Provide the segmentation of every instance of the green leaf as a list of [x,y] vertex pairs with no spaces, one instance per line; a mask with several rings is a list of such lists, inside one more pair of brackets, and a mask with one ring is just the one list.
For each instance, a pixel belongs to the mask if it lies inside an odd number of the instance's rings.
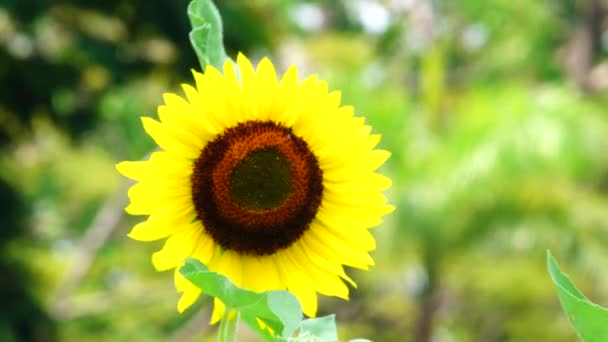
[[[242,320],[262,338],[266,341],[273,341],[278,337],[287,338],[292,336],[303,316],[300,305],[297,299],[287,291],[270,291],[261,293],[247,290],[236,286],[226,277],[215,272],[208,270],[200,261],[193,259],[187,259],[184,265],[180,269],[180,273],[190,281],[203,290],[204,293],[219,299],[225,304],[228,310],[237,310]],[[261,328],[256,318],[261,320],[274,331],[274,336],[266,329]]]
[[338,338],[336,324],[335,319],[335,315],[329,315],[324,317],[309,319],[305,320],[300,323],[299,328],[299,335],[308,337],[309,340],[329,342],[337,342]]
[[222,20],[219,12],[211,0],[192,0],[188,7],[188,15],[191,23],[192,29],[189,35],[190,40],[203,70],[207,65],[211,65],[220,70],[225,62],[228,58],[225,51],[223,43],[223,35]]
[[602,307],[589,301],[576,287],[571,281],[568,276],[561,272],[558,264],[548,250],[547,255],[547,261],[548,269],[554,284],[557,289],[559,298],[563,309],[566,313],[570,321],[579,335],[585,342],[599,342],[608,341],[608,309]]

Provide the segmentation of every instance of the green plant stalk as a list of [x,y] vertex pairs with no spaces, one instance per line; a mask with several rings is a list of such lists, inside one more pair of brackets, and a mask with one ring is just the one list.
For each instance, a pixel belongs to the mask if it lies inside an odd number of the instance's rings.
[[218,338],[218,342],[235,342],[238,340],[236,339],[238,332],[239,312],[227,309],[226,309],[224,314],[221,320],[219,329]]

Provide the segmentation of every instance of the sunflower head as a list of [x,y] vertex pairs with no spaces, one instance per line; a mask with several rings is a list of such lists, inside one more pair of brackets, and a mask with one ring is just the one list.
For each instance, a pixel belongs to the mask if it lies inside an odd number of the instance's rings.
[[[272,63],[265,57],[255,69],[246,57],[238,55],[236,68],[230,61],[225,63],[222,72],[208,65],[204,74],[193,72],[197,87],[182,85],[186,98],[171,94],[164,94],[165,104],[158,108],[159,121],[146,117],[142,118],[144,129],[160,147],[147,161],[121,162],[116,167],[124,175],[137,181],[129,190],[130,204],[126,209],[130,214],[148,216],[144,221],[134,226],[129,236],[135,240],[148,241],[167,238],[163,248],[152,256],[153,265],[160,271],[174,269],[177,291],[184,293],[178,303],[178,310],[183,311],[199,297],[201,291],[176,272],[186,258],[196,258],[212,270],[227,276],[237,285],[255,291],[285,289],[297,296],[307,316],[315,316],[317,309],[317,293],[348,299],[348,288],[343,281],[356,285],[344,272],[343,265],[364,269],[374,264],[368,252],[375,249],[375,241],[368,229],[381,223],[381,217],[394,209],[381,192],[390,186],[391,180],[375,172],[389,156],[388,152],[374,149],[380,139],[362,119],[354,116],[353,107],[340,106],[340,92],[328,92],[326,83],[312,76],[300,82],[296,66],[291,66],[279,81]],[[223,315],[224,305],[216,298],[212,321],[216,321]]]

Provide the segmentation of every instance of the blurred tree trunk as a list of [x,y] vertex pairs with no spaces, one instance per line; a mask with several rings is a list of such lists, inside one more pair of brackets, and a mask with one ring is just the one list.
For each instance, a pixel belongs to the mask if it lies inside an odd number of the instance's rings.
[[581,14],[574,28],[570,39],[566,47],[564,64],[567,76],[583,91],[590,91],[589,77],[595,61],[595,57],[599,54],[601,47],[602,25],[605,15],[602,2],[601,0],[580,0],[579,3]]
[[424,266],[427,273],[427,281],[420,295],[419,302],[419,316],[417,320],[414,334],[414,341],[421,342],[428,342],[432,340],[433,327],[435,319],[435,315],[440,305],[439,284],[439,257],[437,253],[432,250],[433,243],[427,243],[425,247]]

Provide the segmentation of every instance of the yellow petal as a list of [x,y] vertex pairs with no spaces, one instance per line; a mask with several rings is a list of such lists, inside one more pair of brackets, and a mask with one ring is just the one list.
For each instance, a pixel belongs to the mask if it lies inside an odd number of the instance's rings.
[[197,242],[197,246],[192,255],[193,258],[200,260],[203,264],[208,265],[213,258],[216,247],[214,240],[207,233],[203,231]]
[[[230,98],[236,95],[238,99],[238,94],[228,93],[225,77],[216,69],[212,67],[208,67],[204,75],[200,74],[196,74],[197,80],[198,91],[191,91],[198,96],[197,105],[203,115],[202,119],[208,123],[214,129],[216,133],[221,133],[228,127],[234,126],[238,121],[233,115]],[[185,90],[188,86],[184,85]]]
[[195,108],[200,108],[202,100],[198,90],[192,86],[188,84],[184,83],[185,84],[181,84],[183,90],[189,103]]
[[192,172],[192,164],[184,159],[177,158],[166,152],[153,152],[148,160],[144,161],[127,161],[116,164],[116,169],[122,174],[127,177],[138,181],[164,179],[189,179],[190,175]]
[[299,79],[298,72],[298,68],[294,65],[290,65],[286,72],[281,79],[280,84],[281,91],[282,90],[289,88],[293,89],[298,85]]
[[225,89],[226,94],[230,94],[230,96],[225,96],[227,114],[229,112],[234,119],[234,123],[245,122],[245,117],[243,114],[243,106],[241,96],[241,88],[239,82],[239,78],[233,62],[228,59],[223,65]]
[[[143,206],[135,207],[136,211],[134,214],[130,209],[131,205],[125,209],[128,213],[135,215],[150,215],[150,217],[154,216],[154,220],[162,221],[178,221],[178,220],[173,219],[182,215],[187,215],[184,211],[189,210],[194,212],[194,208],[191,199],[182,199],[182,200],[173,202],[169,205],[163,205],[162,206],[163,202],[159,202],[155,203],[151,208]],[[184,220],[183,221],[192,222],[192,220]],[[180,223],[182,220],[179,220]]]
[[172,135],[173,132],[169,132],[162,124],[148,117],[142,117],[141,119],[145,130],[155,141],[158,145],[166,151],[177,156],[187,159],[193,159],[197,158],[200,150],[197,146],[188,145],[182,141],[179,140],[178,137]]
[[276,122],[284,124],[287,127],[291,127],[300,113],[298,111],[288,110],[287,105],[294,101],[294,97],[299,96],[298,87],[298,70],[295,65],[291,65],[281,80],[281,81],[277,90],[277,95],[275,99],[273,111],[276,116],[272,119]]
[[205,126],[204,116],[201,115],[200,109],[192,105],[178,95],[170,93],[166,93],[162,96],[166,105],[158,107],[158,111],[159,117],[163,123],[181,126],[183,130],[187,131],[194,137],[200,141],[199,145],[204,144],[214,138],[214,132]]
[[323,200],[344,206],[363,208],[373,206],[379,206],[387,203],[389,201],[384,194],[376,190],[365,192],[358,192],[344,193],[330,190],[329,188],[323,191]]
[[118,172],[125,176],[134,180],[138,180],[145,177],[149,174],[151,170],[147,167],[148,162],[142,161],[124,161],[115,165]]
[[201,230],[201,225],[196,222],[189,225],[181,231],[170,236],[165,243],[162,249],[152,255],[152,262],[155,268],[159,271],[163,271],[182,265],[185,259],[191,256],[198,243]]
[[150,223],[151,221],[147,220],[134,226],[128,236],[132,239],[140,241],[152,241],[161,239],[171,235],[174,231],[170,225],[166,225]]
[[245,55],[239,52],[237,56],[237,63],[240,73],[241,78],[241,82],[244,82],[252,84],[255,80],[255,71],[251,62]]
[[340,239],[356,249],[364,251],[370,251],[376,249],[376,243],[374,238],[368,230],[357,227],[342,225],[340,219],[335,215],[318,216],[317,215],[315,228],[319,229],[319,233],[325,235],[329,234],[336,239]]
[[226,308],[223,302],[217,298],[214,298],[214,305],[211,318],[210,320],[210,324],[214,324],[220,321],[220,320],[223,316]]
[[[353,213],[353,210],[344,209],[338,206],[328,206],[329,204],[319,207],[317,214],[317,217],[334,226],[339,227],[345,227],[370,228],[378,225],[382,223],[381,217],[377,215],[371,215],[364,213]],[[335,208],[332,211],[328,210],[330,208]],[[343,213],[350,213],[350,215],[346,215]],[[336,209],[340,209],[339,213]],[[357,209],[361,211],[365,209]]]
[[240,256],[236,253],[230,250],[226,250],[219,253],[215,253],[213,258],[209,264],[209,268],[213,271],[217,272],[228,277],[236,286],[242,287],[243,281],[243,270],[241,265]]
[[259,63],[255,73],[256,78],[256,82],[260,83],[263,89],[267,89],[272,90],[278,86],[278,81],[276,72],[274,67],[271,61],[265,56]]
[[181,313],[185,311],[189,307],[196,302],[196,301],[200,296],[202,292],[201,289],[196,286],[189,281],[179,273],[179,268],[176,268],[174,274],[174,278],[177,291],[182,294],[177,304],[178,311]]
[[390,156],[390,152],[383,150],[375,150],[361,156],[353,163],[337,168],[324,169],[323,179],[333,182],[348,181],[355,180],[365,174],[373,172],[381,166]]
[[332,217],[324,221],[335,222],[331,224],[337,227],[355,228],[359,229],[363,228],[367,229],[375,227],[381,224],[383,221],[381,217],[394,211],[395,207],[387,204],[382,204],[372,205],[365,207],[346,206],[342,204],[338,204],[324,200],[321,205],[322,211],[325,213],[320,215],[325,218],[329,212]]
[[169,207],[181,208],[192,207],[192,200],[190,195],[185,195],[181,194],[167,197],[162,200],[147,200],[143,199],[136,202],[132,202],[125,208],[126,212],[132,215],[150,215],[155,213],[162,212],[166,210],[168,206],[166,201],[169,200],[171,205]]
[[337,297],[348,300],[349,289],[336,274],[328,272],[323,268],[316,267],[311,260],[299,247],[299,245],[292,245],[290,248],[285,250],[283,254],[288,256],[293,264],[305,273],[312,282],[316,291],[324,295]]
[[193,305],[200,296],[202,292],[201,290],[197,288],[193,288],[193,289],[185,291],[183,293],[177,303],[178,312],[182,313],[188,308]]
[[281,281],[277,267],[271,257],[261,257],[244,255],[246,256],[241,256],[243,272],[243,287],[260,292],[270,290],[276,290],[285,288]]
[[[355,137],[351,134],[335,135],[330,138],[325,137],[323,142],[324,146],[317,149],[316,151],[319,157],[319,163],[324,170],[335,168],[340,168],[354,160],[355,161],[359,159],[362,155],[367,155],[379,142],[382,136],[378,135],[371,135],[360,137]],[[333,140],[344,142],[349,142],[346,144],[330,141]]]
[[322,233],[316,226],[317,224],[313,221],[311,226],[302,238],[307,247],[318,251],[323,254],[324,259],[329,260],[357,268],[363,269],[367,269],[375,264],[373,260],[366,251],[358,250],[349,245],[344,241]]
[[[340,193],[327,188],[324,189],[322,205],[323,213],[332,213],[344,217],[343,221],[345,225],[355,224],[355,226],[361,226],[367,228],[379,225],[381,221],[380,217],[391,213],[394,209],[394,207],[385,203],[389,200],[383,194],[377,191],[372,191],[365,193]],[[356,224],[357,220],[361,224]]]
[[[189,104],[179,97],[173,94],[164,94],[165,101],[169,100],[170,103],[174,103],[174,106],[164,105],[159,106],[157,110],[161,123],[175,138],[188,145],[201,149],[210,138],[208,132],[199,129],[197,125],[190,120],[187,119],[187,115],[193,112],[195,110]],[[183,103],[179,101],[179,105],[176,105],[177,101],[176,98],[180,98]]]
[[288,291],[292,293],[299,301],[305,314],[310,317],[316,316],[317,308],[317,299],[316,292],[308,279],[304,276],[300,270],[294,267],[292,263],[290,263],[288,259],[282,255],[283,251],[279,251],[275,256],[275,261],[279,269],[282,282],[287,285]]
[[327,94],[327,84],[324,82],[319,82],[315,85],[316,91],[311,95],[309,95],[310,100],[300,116],[294,124],[294,128],[320,156],[328,149],[334,147],[344,152],[349,151],[356,135],[354,134],[356,126],[362,124],[360,120],[350,119],[353,112],[349,107],[342,108],[338,108],[339,101],[341,96],[339,92],[334,92]]
[[237,62],[239,69],[241,78],[242,100],[243,104],[242,113],[246,120],[253,120],[258,118],[258,102],[255,78],[255,72],[252,64],[244,55],[239,53],[237,57]]
[[292,97],[290,101],[284,106],[284,112],[290,113],[291,119],[292,122],[287,121],[287,125],[291,126],[295,133],[299,136],[303,138],[308,142],[312,142],[318,133],[311,129],[312,126],[310,113],[316,110],[309,107],[315,105],[326,90],[326,82],[317,82],[317,75],[311,75],[304,80],[296,89],[297,95]]
[[179,199],[185,197],[191,197],[191,188],[189,184],[189,180],[181,180],[170,182],[168,181],[160,182],[156,184],[148,184],[143,182],[133,185],[128,191],[128,196],[131,202],[143,202],[147,203],[151,202],[162,201],[166,204],[169,201],[173,199]]
[[376,173],[368,173],[355,180],[334,182],[328,180],[324,180],[324,187],[332,191],[340,193],[353,193],[373,191],[382,191],[391,187],[392,181],[386,176]]
[[[352,107],[343,107],[335,110],[329,107],[322,107],[316,111],[328,113],[325,117],[312,120],[308,123],[308,129],[313,132],[317,132],[315,136],[307,139],[318,157],[320,165],[325,169],[338,168],[343,168],[345,164],[361,163],[361,158],[367,156],[379,142],[382,136],[376,134],[370,136],[371,127],[364,125],[364,118],[352,118]],[[335,127],[341,127],[337,131]]]
[[187,223],[191,222],[196,215],[192,207],[182,208],[182,211],[177,211],[175,215],[165,216],[167,215],[152,215],[145,221],[134,226],[128,236],[134,240],[145,241],[152,241],[164,238],[174,233],[178,232],[182,229],[188,227]]
[[257,88],[257,98],[259,106],[258,113],[258,120],[265,121],[274,120],[276,116],[273,107],[277,93],[278,84],[276,72],[273,65],[268,58],[263,58],[257,67],[255,75]]
[[332,273],[339,275],[343,279],[349,282],[353,287],[357,287],[356,283],[345,273],[344,269],[340,263],[329,259],[324,259],[323,253],[308,247],[302,240],[298,240],[295,244],[299,244],[301,248],[309,258],[312,263],[318,267],[323,268]]

